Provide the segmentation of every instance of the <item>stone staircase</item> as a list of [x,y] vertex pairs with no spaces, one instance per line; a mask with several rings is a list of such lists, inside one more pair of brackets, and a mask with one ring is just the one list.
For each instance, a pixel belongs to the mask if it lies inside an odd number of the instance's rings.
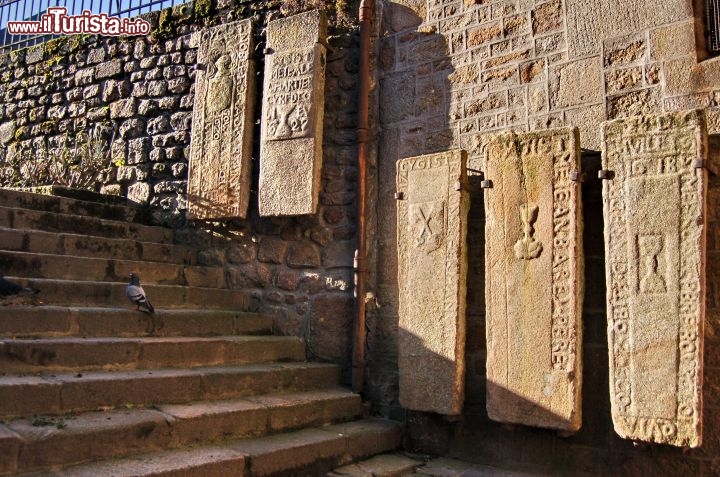
[[[248,311],[252,300],[245,291],[225,289],[222,269],[197,265],[196,250],[173,243],[173,230],[143,225],[140,211],[127,207],[0,190],[0,274],[40,291],[30,299],[0,306],[0,475],[107,476],[322,476],[336,467],[396,448],[400,443],[400,427],[394,422],[364,418],[361,397],[340,386],[339,368],[332,364],[305,362],[305,344],[300,338],[272,335],[272,318]],[[126,299],[124,289],[131,271],[137,272],[157,311],[155,315],[138,312]]]

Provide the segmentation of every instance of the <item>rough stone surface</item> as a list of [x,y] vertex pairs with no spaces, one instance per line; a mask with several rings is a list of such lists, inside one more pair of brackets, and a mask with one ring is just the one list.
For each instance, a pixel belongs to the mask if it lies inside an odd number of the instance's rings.
[[551,69],[550,96],[551,107],[562,108],[597,102],[602,99],[602,77],[600,61],[596,58],[567,63]]
[[[461,413],[464,396],[465,308],[467,260],[466,234],[469,202],[466,190],[466,155],[464,151],[447,152],[404,159],[399,161],[397,171],[397,191],[405,196],[397,205],[399,307],[399,343],[400,403],[408,409],[435,412],[440,414],[455,415]],[[461,186],[461,190],[456,190],[457,181]]]
[[485,190],[485,283],[487,334],[487,411],[492,420],[572,431],[579,430],[581,423],[581,379],[582,333],[581,316],[583,289],[582,224],[579,183],[571,181],[570,173],[579,171],[580,144],[578,130],[568,128],[517,134],[503,133],[487,137],[483,171],[494,186]]
[[201,45],[198,51],[198,63],[204,67],[197,71],[196,76],[188,186],[188,218],[207,219],[246,217],[249,199],[251,178],[255,72],[254,61],[248,57],[253,53],[253,45],[250,19],[209,28],[201,34]]
[[0,125],[0,141],[3,145],[7,145],[14,137],[16,128],[15,121],[9,121]]
[[599,52],[599,40],[651,27],[685,19],[692,16],[692,2],[685,0],[671,0],[660,2],[652,0],[620,1],[614,1],[610,4],[605,0],[566,0],[568,33],[571,57],[578,57]]
[[702,444],[702,390],[705,305],[705,233],[707,174],[704,169],[695,169],[694,161],[706,158],[707,140],[704,114],[695,111],[655,116],[638,117],[604,123],[603,129],[603,168],[612,171],[614,177],[603,184],[603,208],[606,230],[605,234],[610,380],[612,415],[616,432],[624,438],[683,446],[696,447]]
[[259,209],[262,216],[281,216],[311,214],[316,212],[319,199],[322,157],[325,72],[326,60],[326,19],[320,11],[312,11],[272,22],[268,26],[268,47],[271,53],[266,56],[262,114],[259,192]]

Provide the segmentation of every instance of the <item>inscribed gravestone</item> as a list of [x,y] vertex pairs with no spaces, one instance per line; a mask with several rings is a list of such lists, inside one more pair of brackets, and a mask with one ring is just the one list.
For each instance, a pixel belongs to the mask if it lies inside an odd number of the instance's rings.
[[255,69],[254,62],[250,57],[253,44],[250,19],[209,28],[201,32],[196,77],[188,187],[188,219],[246,218],[250,191],[253,128]]
[[451,151],[399,160],[397,168],[397,190],[402,196],[397,205],[399,270],[399,355],[400,403],[404,408],[448,415],[460,415],[464,397],[465,308],[467,259],[466,233],[469,204],[468,194],[464,189],[466,182],[466,156],[464,151]]
[[707,175],[704,169],[696,168],[695,160],[704,158],[707,148],[705,118],[700,112],[693,111],[656,116],[636,117],[604,123],[603,131],[603,168],[615,175],[603,183],[610,376],[611,406],[615,431],[624,438],[693,447],[701,445],[702,415],[702,374],[705,279],[705,227]]
[[486,234],[485,238],[487,347],[487,408],[490,418],[497,421],[573,431],[581,426],[581,320],[583,271],[582,250],[582,221],[579,185],[572,180],[572,173],[579,170],[579,142],[577,129],[568,128],[525,133],[507,133],[485,136],[484,173],[493,186],[485,190]]
[[270,22],[267,29],[267,44],[269,52],[266,56],[261,135],[261,157],[259,187],[259,209],[262,216],[279,216],[311,214],[316,212],[320,188],[322,153],[325,65],[326,59],[326,19],[322,13],[317,10]]

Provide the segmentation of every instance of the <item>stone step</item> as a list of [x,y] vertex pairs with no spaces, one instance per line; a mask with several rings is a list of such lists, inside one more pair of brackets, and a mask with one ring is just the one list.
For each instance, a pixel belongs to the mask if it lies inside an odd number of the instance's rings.
[[12,339],[0,340],[0,368],[6,373],[30,373],[54,371],[127,370],[161,368],[188,368],[219,365],[234,365],[286,361],[305,361],[305,344],[301,338],[286,336],[234,336],[209,338],[197,337],[100,338],[76,338]]
[[83,373],[45,373],[37,375],[0,375],[0,417],[27,416],[40,413],[60,414],[126,406],[150,406],[160,403],[186,403],[199,400],[214,400],[231,399],[275,392],[310,390],[338,384],[340,374],[337,365],[317,363],[271,363],[253,365],[183,369],[164,369],[121,371],[94,371]]
[[160,452],[111,461],[90,463],[61,470],[26,475],[29,477],[49,476],[66,477],[96,477],[101,476],[134,477],[224,477],[233,476],[252,477],[281,476],[320,476],[337,466],[376,454],[393,450],[400,445],[402,434],[399,423],[377,419],[368,419],[249,439],[228,442],[223,445],[208,446]]
[[0,205],[0,227],[28,230],[39,230],[52,232],[86,234],[91,236],[132,239],[147,242],[165,243],[169,244],[173,243],[173,230],[155,226],[140,225],[136,223],[101,219],[91,215],[77,215],[26,209],[16,209]]
[[15,472],[24,472],[56,466],[65,466],[156,451],[264,435],[311,426],[320,426],[358,418],[362,413],[362,404],[359,396],[345,389],[331,388],[318,391],[264,395],[245,399],[211,402],[197,402],[185,405],[159,405],[152,409],[120,409],[102,412],[90,412],[72,416],[38,416],[11,421],[5,424],[5,431],[0,432],[11,437],[4,441],[0,440],[0,455],[15,456]]
[[119,239],[103,237],[95,237],[77,234],[54,233],[35,230],[25,230],[0,227],[0,248],[4,250],[35,253],[42,253],[86,257],[107,258],[117,260],[138,260],[193,265],[197,263],[197,253],[190,247],[153,242],[145,242],[129,239]]
[[[5,278],[40,291],[35,297],[41,304],[54,305],[101,306],[110,307],[127,306],[129,310],[136,308],[129,301],[125,292],[127,283],[47,279],[7,276]],[[143,284],[143,288],[151,302],[157,310],[167,309],[188,308],[193,309],[200,308],[248,311],[251,307],[251,296],[246,290],[193,287],[174,285],[163,285]]]
[[337,468],[333,472],[328,473],[326,477],[399,477],[410,474],[416,469],[424,464],[424,461],[417,460],[398,453],[387,453],[378,455],[362,461]]
[[224,269],[216,267],[193,266],[169,263],[145,261],[131,261],[24,252],[2,250],[3,246],[0,242],[0,269],[4,274],[28,278],[55,278],[69,280],[123,282],[127,283],[131,272],[136,272],[144,288],[146,283],[215,288],[224,288],[226,283]]
[[168,337],[179,336],[205,336],[258,335],[272,333],[273,317],[257,313],[220,310],[157,310],[153,315],[136,311],[128,302],[128,308],[107,308],[44,306],[13,307],[12,312],[0,313],[0,338],[34,338],[67,336],[90,337],[129,337],[152,336]]
[[32,193],[6,189],[0,189],[0,205],[6,207],[19,208],[58,213],[89,216],[112,220],[128,222],[146,223],[149,216],[147,209],[122,205],[107,204],[58,196]]

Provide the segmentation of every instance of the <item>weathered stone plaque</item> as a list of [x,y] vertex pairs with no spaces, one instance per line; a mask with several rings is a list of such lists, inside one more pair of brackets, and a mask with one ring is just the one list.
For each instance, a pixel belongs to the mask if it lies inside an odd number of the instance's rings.
[[615,430],[621,436],[630,439],[693,447],[700,446],[702,438],[702,374],[705,283],[705,256],[706,170],[695,166],[698,159],[704,159],[708,147],[704,115],[694,111],[656,116],[636,117],[604,123],[603,131],[603,168],[610,171],[610,178],[603,183],[611,406]]
[[401,405],[408,409],[454,415],[461,413],[464,396],[464,373],[467,248],[466,241],[469,200],[465,187],[466,181],[466,155],[464,151],[451,151],[399,160],[397,168],[397,189],[402,198],[397,203],[398,239],[399,317],[399,395]]
[[250,55],[253,50],[253,40],[250,20],[243,20],[206,29],[200,33],[196,76],[188,186],[188,218],[201,219],[244,218],[247,212],[252,174],[251,167],[255,86],[255,67]]
[[493,186],[484,190],[486,220],[485,233],[485,276],[487,352],[487,409],[490,418],[497,421],[571,431],[581,427],[581,314],[583,290],[582,220],[579,184],[572,180],[572,173],[579,171],[579,142],[577,128],[567,128],[526,133],[506,133],[486,136],[484,140],[484,173]]
[[259,209],[262,216],[281,216],[311,214],[316,212],[320,188],[322,156],[324,89],[326,54],[326,20],[323,14],[317,10],[270,22],[267,29],[267,44],[269,52],[266,56],[261,135],[261,155],[259,189]]

